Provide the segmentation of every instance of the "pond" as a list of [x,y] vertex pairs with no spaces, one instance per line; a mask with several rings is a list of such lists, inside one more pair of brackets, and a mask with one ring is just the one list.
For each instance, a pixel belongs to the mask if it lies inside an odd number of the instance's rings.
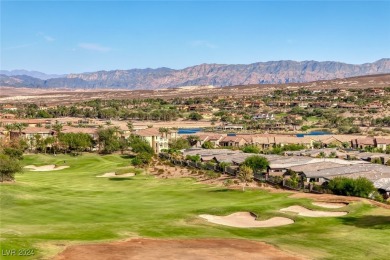
[[327,135],[333,134],[327,131],[312,131],[308,133],[304,133],[296,134],[297,137],[312,136]]
[[179,128],[178,130],[178,134],[194,134],[203,130],[203,128]]

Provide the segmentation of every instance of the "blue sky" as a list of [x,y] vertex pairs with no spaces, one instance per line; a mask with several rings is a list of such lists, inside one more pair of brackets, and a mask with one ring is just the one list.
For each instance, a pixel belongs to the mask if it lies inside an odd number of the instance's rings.
[[178,69],[203,63],[215,63],[244,64],[274,60],[315,60],[322,61],[331,60],[359,64],[390,57],[390,1],[245,1],[149,1],[145,2],[129,1],[7,1],[1,0],[1,69],[19,69],[36,70],[48,73],[73,73],[102,70],[167,67]]

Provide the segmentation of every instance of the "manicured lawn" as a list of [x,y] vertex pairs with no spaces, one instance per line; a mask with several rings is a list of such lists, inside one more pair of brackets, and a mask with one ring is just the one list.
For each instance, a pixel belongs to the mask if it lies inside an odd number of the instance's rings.
[[[101,156],[86,154],[80,157],[40,155],[25,156],[24,164],[44,165],[49,164],[70,165],[68,169],[48,172],[26,172],[17,176],[15,184],[1,184],[1,249],[36,248],[35,258],[54,255],[66,245],[74,243],[83,243],[112,240],[118,240],[135,236],[165,238],[197,238],[208,237],[254,239],[271,243],[285,250],[293,251],[317,259],[386,259],[389,254],[390,220],[390,211],[360,203],[355,203],[346,207],[350,213],[344,217],[330,218],[311,218],[281,213],[277,210],[292,205],[298,205],[319,209],[311,204],[309,200],[288,198],[288,193],[270,193],[263,191],[250,191],[230,190],[197,184],[192,179],[156,179],[151,176],[143,175],[122,179],[95,178],[97,176],[129,165],[129,160],[118,155]],[[210,224],[198,218],[197,214],[210,214],[223,215],[237,211],[253,211],[263,219],[275,216],[287,216],[295,220],[294,224],[282,227],[241,229]]]

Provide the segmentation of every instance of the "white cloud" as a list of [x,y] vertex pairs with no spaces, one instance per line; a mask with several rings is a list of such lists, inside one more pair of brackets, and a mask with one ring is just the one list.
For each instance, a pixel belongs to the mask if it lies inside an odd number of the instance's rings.
[[29,47],[34,45],[37,43],[27,43],[29,44],[24,44],[12,46],[3,48],[3,50],[9,50],[20,49]]
[[37,35],[43,37],[43,39],[44,39],[48,42],[52,42],[56,40],[52,37],[41,32],[40,32],[38,33],[37,34]]
[[196,40],[191,42],[190,41],[190,46],[195,47],[204,47],[208,48],[213,49],[217,48],[218,46],[214,44],[204,40]]
[[109,47],[106,47],[99,44],[93,43],[79,43],[78,46],[83,49],[93,51],[103,52],[107,52],[113,50]]
[[46,35],[44,37],[45,40],[51,42],[56,40],[52,37],[47,35]]

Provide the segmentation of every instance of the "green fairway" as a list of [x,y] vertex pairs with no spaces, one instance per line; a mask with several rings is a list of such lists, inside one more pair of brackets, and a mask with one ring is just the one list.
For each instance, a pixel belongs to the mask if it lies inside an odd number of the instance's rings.
[[[303,217],[292,214],[280,213],[279,209],[294,205],[299,205],[318,210],[331,210],[313,206],[308,199],[288,198],[289,193],[270,193],[263,191],[249,191],[231,190],[198,184],[193,179],[157,179],[146,174],[139,174],[133,177],[120,179],[96,178],[97,175],[115,171],[129,165],[130,160],[117,155],[100,156],[92,154],[86,154],[78,157],[43,155],[33,155],[25,156],[24,165],[40,165],[55,164],[59,166],[67,165],[71,167],[63,170],[42,172],[27,171],[16,176],[16,184],[0,184],[1,198],[1,245],[2,253],[11,249],[35,249],[35,255],[29,258],[40,258],[44,256],[52,256],[69,244],[123,239],[137,236],[163,238],[207,238],[211,237],[253,239],[268,242],[282,249],[291,251],[317,259],[385,259],[389,257],[390,211],[358,202],[342,208],[350,213],[342,217],[316,218]],[[211,224],[197,217],[200,214],[226,215],[238,211],[251,211],[257,213],[262,220],[274,216],[282,216],[292,218],[296,223],[287,226],[268,228],[236,228]]]

